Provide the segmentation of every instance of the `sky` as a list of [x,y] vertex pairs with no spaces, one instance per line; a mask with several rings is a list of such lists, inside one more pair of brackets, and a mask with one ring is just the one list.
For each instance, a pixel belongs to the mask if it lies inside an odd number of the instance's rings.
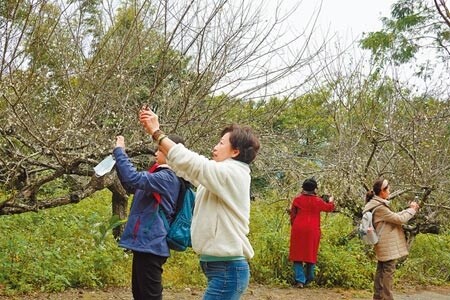
[[[270,0],[264,3],[268,7],[264,10],[269,20],[273,15],[277,8],[282,10],[280,15],[285,15],[286,13],[295,9],[294,13],[285,20],[284,27],[285,35],[282,37],[289,41],[289,36],[296,36],[302,32],[311,30],[312,26],[312,19],[317,15],[317,22],[314,27],[313,41],[316,47],[320,46],[324,39],[328,41],[327,45],[326,55],[332,56],[340,50],[346,49],[351,44],[356,47],[354,42],[362,37],[363,32],[372,32],[382,29],[382,23],[381,18],[390,16],[391,6],[397,1],[391,0],[277,0]],[[273,85],[273,89],[277,91],[286,87],[297,85],[300,77],[311,74],[310,70],[304,68],[298,73],[287,77],[280,82]],[[302,47],[304,41],[300,41],[292,47]],[[360,53],[351,54],[355,59]],[[299,49],[291,49],[291,52],[297,52]],[[268,91],[265,90],[260,92],[263,94]],[[271,87],[269,87],[269,96]],[[255,95],[260,93],[252,93]]]
[[[305,28],[310,28],[311,24],[307,25],[313,16],[317,16],[317,22],[314,28],[314,37],[319,41],[321,37],[327,37],[328,40],[339,41],[341,46],[345,46],[361,38],[363,33],[366,33],[381,30],[383,25],[381,18],[390,16],[391,6],[397,1],[391,0],[278,0],[281,1],[281,8],[287,11],[298,5],[293,14],[286,22],[289,24],[287,28],[294,33],[302,31]],[[269,5],[276,7],[279,3],[275,0],[272,0]],[[269,9],[269,14],[273,11]]]
[[[337,32],[339,36],[350,37],[356,37],[362,33],[381,29],[382,25],[380,18],[384,16],[389,16],[391,5],[396,1],[382,0],[322,0],[322,4],[320,12],[318,25],[325,31],[329,29],[332,32]],[[319,10],[321,0],[302,0],[299,9],[295,14],[303,14],[304,10],[313,12]],[[286,4],[295,2],[297,1],[286,1]]]
[[[364,32],[371,32],[381,30],[383,25],[381,19],[383,17],[390,17],[392,5],[398,1],[391,0],[294,0],[287,0],[285,4],[292,3],[301,2],[300,9],[296,12],[297,18],[306,11],[317,11],[322,1],[322,7],[319,16],[318,27],[325,32],[329,30],[330,34],[335,33],[337,37],[349,42],[360,38]],[[425,81],[414,76],[415,67],[405,65],[387,70],[388,75],[406,84],[412,89],[421,92],[429,91],[434,85],[438,86],[447,85],[448,80],[448,76],[444,66],[440,69],[439,65],[434,71],[432,78]],[[429,57],[426,53],[418,55],[414,64],[418,64],[430,58],[435,59],[433,55]],[[370,53],[367,50],[363,53]]]

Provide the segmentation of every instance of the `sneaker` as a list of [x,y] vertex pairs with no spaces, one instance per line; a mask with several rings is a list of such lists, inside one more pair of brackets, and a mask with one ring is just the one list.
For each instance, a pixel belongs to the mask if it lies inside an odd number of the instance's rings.
[[300,282],[296,282],[294,285],[295,288],[303,288],[304,286],[304,284]]

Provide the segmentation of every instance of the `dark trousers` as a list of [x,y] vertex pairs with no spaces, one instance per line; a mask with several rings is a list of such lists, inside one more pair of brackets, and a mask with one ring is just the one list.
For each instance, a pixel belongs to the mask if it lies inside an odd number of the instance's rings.
[[132,291],[134,300],[158,300],[162,299],[162,292],[163,288],[162,283],[162,274],[163,270],[162,267],[168,257],[163,257],[152,254],[133,251],[132,274]]
[[393,300],[393,277],[396,267],[396,260],[391,260],[383,262],[379,261],[377,263],[377,267],[375,275],[374,284],[374,291],[373,300]]

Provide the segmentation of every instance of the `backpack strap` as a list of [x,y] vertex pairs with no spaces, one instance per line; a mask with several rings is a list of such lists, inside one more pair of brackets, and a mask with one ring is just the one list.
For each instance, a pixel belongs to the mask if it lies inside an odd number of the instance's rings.
[[[169,228],[169,224],[165,213],[161,205],[161,200],[162,198],[160,194],[156,192],[152,192],[152,196],[154,197],[156,203],[155,204],[156,208],[155,212],[152,217],[147,224],[148,224],[148,227],[151,227],[155,220],[158,214],[159,214],[163,221],[165,227],[168,232]],[[149,170],[150,173],[155,173],[162,170],[167,169],[171,169],[166,167],[162,167],[155,163]]]
[[[180,210],[183,205],[184,198],[184,194],[185,196],[187,190],[192,186],[190,182],[187,181],[182,178],[177,176],[178,182],[179,180],[180,187],[177,199],[175,205],[174,213],[174,217],[172,221],[174,220],[176,215]],[[170,227],[166,214],[163,208],[158,201],[158,212],[162,218],[166,229],[168,231]]]
[[373,213],[376,209],[385,204],[381,203],[375,206],[370,209],[364,210],[362,211],[363,215],[364,213],[369,211]]
[[[379,232],[378,233],[377,229],[375,225],[375,222],[372,221],[374,228],[376,232],[380,239],[381,232],[383,231],[383,230],[386,223],[385,221],[379,221],[382,222],[382,227],[381,227]],[[373,218],[374,216],[374,212],[380,207],[384,205],[384,203],[381,203],[370,210],[372,213]]]
[[170,227],[165,213],[164,212],[161,206],[159,206],[155,215],[158,213],[159,213],[163,221],[166,231],[168,232]]
[[382,204],[380,204],[376,206],[370,210],[372,213],[372,214],[380,207],[384,205]]

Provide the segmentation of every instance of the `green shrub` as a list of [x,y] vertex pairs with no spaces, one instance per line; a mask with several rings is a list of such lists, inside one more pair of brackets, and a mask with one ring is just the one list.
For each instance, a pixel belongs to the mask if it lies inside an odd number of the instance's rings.
[[371,249],[364,245],[357,238],[343,241],[343,237],[347,236],[353,229],[351,220],[341,214],[331,213],[322,218],[322,237],[320,245],[316,274],[316,284],[327,287],[341,287],[359,289],[369,289],[372,285],[373,276],[375,265]]
[[[45,291],[61,291],[68,288],[95,288],[107,286],[126,286],[130,285],[131,254],[118,247],[108,228],[118,220],[111,219],[111,194],[105,190],[77,204],[31,213],[0,217],[0,250],[0,285],[6,294],[29,292],[38,289]],[[322,219],[322,236],[317,264],[315,285],[327,287],[340,287],[360,289],[371,289],[376,262],[372,248],[364,245],[356,238],[348,239],[354,228],[351,220],[339,213],[324,213]],[[286,211],[287,205],[286,201],[279,201],[277,195],[273,194],[252,204],[249,238],[256,253],[250,262],[252,282],[267,285],[289,285],[293,279],[292,263],[288,260],[290,231],[289,217]],[[450,282],[450,237],[448,233],[440,235],[418,235],[415,240],[408,259],[400,265],[395,276],[398,284],[404,281],[415,284],[441,284]],[[206,280],[200,269],[197,255],[190,249],[184,252],[173,252],[164,267],[163,279],[165,287],[205,287]]]
[[0,225],[1,236],[0,247],[3,251],[0,252],[0,284],[5,286],[6,291],[25,292],[38,288],[47,291],[60,291],[70,287],[97,287],[107,285],[127,285],[130,266],[128,255],[118,247],[111,235],[105,238],[104,248],[96,246],[93,236],[93,224],[107,222],[111,214],[110,203],[110,194],[106,192],[95,194],[95,198],[85,200],[81,203],[38,212],[33,212],[10,216],[3,216]]
[[424,234],[417,235],[415,239],[408,258],[399,267],[396,276],[398,279],[405,281],[417,282],[424,285],[439,285],[447,283],[450,281],[450,234],[448,232],[440,235]]
[[255,252],[254,256],[250,263],[252,275],[252,281],[264,284],[285,284],[290,283],[293,273],[291,264],[288,260],[290,227],[289,222],[289,217],[286,211],[286,203],[282,202],[277,202],[269,204],[260,202],[258,203],[252,203],[251,228],[249,237]]
[[175,287],[179,288],[184,287],[202,287],[206,285],[206,279],[201,270],[200,267],[198,256],[194,253],[192,249],[188,249],[184,252],[180,252],[172,251],[170,257],[167,262],[164,266],[164,270],[163,277],[165,287]]

